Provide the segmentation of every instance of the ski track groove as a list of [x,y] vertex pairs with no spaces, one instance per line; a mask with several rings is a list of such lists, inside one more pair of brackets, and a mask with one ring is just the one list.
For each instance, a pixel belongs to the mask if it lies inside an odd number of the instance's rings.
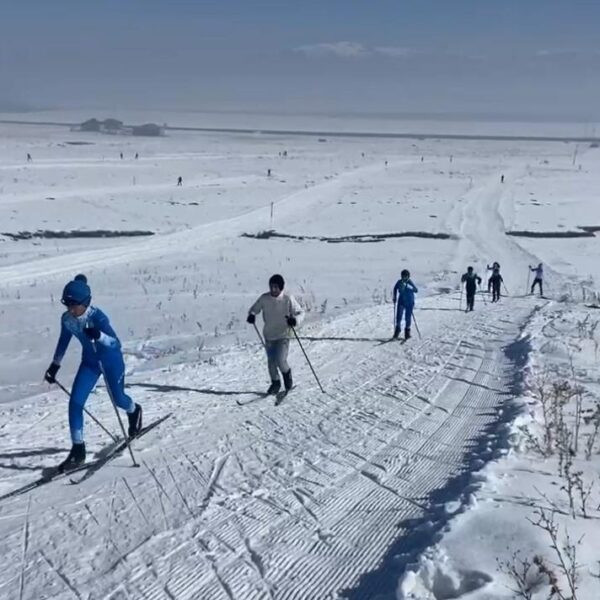
[[31,503],[31,495],[28,499],[27,508],[23,528],[22,549],[21,564],[19,588],[19,600],[22,600],[24,592],[25,582],[25,574],[27,559],[27,553],[29,541],[29,523]]
[[43,551],[44,550],[40,550],[39,554],[51,570],[65,586],[73,595],[73,596],[79,600],[82,600],[82,596],[80,594],[65,575],[58,569],[57,569]]

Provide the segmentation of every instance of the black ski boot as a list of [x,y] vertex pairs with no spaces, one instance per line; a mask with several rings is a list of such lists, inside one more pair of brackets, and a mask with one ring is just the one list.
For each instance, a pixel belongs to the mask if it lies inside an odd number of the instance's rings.
[[393,339],[397,339],[399,337],[400,331],[400,327],[396,327],[394,331],[393,338]]
[[290,390],[293,387],[292,372],[290,368],[287,373],[283,373],[283,377],[285,390],[286,392]]
[[278,393],[281,387],[281,384],[280,380],[273,380],[270,386],[267,391],[267,395],[274,395]]
[[142,406],[136,403],[134,411],[131,413],[127,413],[129,423],[128,432],[129,437],[132,438],[136,436],[142,428]]
[[405,332],[404,330],[405,336],[405,340],[407,340],[411,338],[411,332],[410,328],[405,328]]
[[78,467],[85,462],[86,454],[85,443],[74,443],[70,452],[66,459],[59,465],[57,469],[58,473],[65,473]]

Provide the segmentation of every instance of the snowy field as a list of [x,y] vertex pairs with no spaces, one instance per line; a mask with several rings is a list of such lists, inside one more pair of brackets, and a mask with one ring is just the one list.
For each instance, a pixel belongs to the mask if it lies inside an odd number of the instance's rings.
[[[170,413],[170,417],[134,444],[141,468],[122,455],[73,486],[67,478],[0,500],[0,598],[417,599],[421,600],[547,598],[553,573],[569,599],[569,569],[562,571],[548,531],[534,525],[541,510],[559,524],[557,546],[563,548],[567,531],[577,548],[577,599],[600,598],[599,558],[591,540],[600,536],[599,443],[593,436],[600,424],[595,310],[597,237],[541,238],[507,236],[506,232],[579,232],[599,225],[600,149],[573,143],[359,139],[183,133],[150,139],[72,132],[68,128],[0,124],[0,497],[27,485],[63,458],[70,446],[65,394],[41,381],[57,341],[63,285],[80,271],[88,275],[95,303],[108,313],[124,345],[130,395],[144,406],[146,424]],[[281,272],[308,314],[300,335],[327,393],[322,395],[295,341],[290,356],[297,388],[279,407],[257,395],[269,385],[262,348],[244,317],[273,272]],[[481,274],[497,259],[510,295],[495,306],[481,293],[473,315],[460,311],[459,281],[469,263]],[[420,331],[408,344],[386,343],[393,331],[391,288],[405,267],[418,287],[416,318]],[[527,264],[546,263],[546,299],[526,297]],[[116,434],[114,412],[101,384],[86,406]],[[110,441],[89,419],[86,424],[87,451],[101,453]],[[522,570],[522,558],[534,563],[524,578],[532,591],[519,597],[510,565]],[[80,357],[74,343],[58,376],[68,388]],[[562,123],[545,131],[539,122],[527,130],[531,135],[590,134]],[[485,133],[517,133],[517,126],[487,123]],[[120,237],[80,237],[101,229]],[[346,130],[367,130],[368,122],[346,124]],[[252,237],[268,230],[291,237]],[[544,407],[551,406],[552,423],[544,425]],[[186,125],[181,115],[169,124]]]

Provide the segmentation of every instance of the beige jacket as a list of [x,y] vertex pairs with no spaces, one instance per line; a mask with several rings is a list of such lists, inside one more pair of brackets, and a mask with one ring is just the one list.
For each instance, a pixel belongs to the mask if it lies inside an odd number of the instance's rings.
[[286,316],[294,316],[299,326],[304,318],[304,312],[299,304],[294,297],[283,292],[278,297],[274,297],[269,293],[262,294],[249,310],[249,313],[256,315],[262,312],[264,321],[263,333],[266,340],[270,341],[287,338],[289,335],[289,327],[286,320]]

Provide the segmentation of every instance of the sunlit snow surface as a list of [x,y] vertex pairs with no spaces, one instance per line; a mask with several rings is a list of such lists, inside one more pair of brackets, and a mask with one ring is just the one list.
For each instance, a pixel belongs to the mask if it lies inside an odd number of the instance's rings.
[[[134,445],[143,468],[133,471],[124,455],[77,487],[61,481],[0,504],[1,597],[164,598],[407,598],[511,598],[506,581],[494,562],[529,541],[532,553],[545,551],[546,540],[532,536],[525,501],[515,506],[517,491],[531,501],[537,492],[524,487],[532,469],[554,471],[516,448],[504,459],[515,417],[513,398],[527,392],[514,381],[523,366],[510,347],[519,336],[531,335],[529,365],[560,360],[539,342],[544,324],[564,320],[561,339],[575,341],[596,274],[597,238],[537,239],[506,237],[505,230],[566,231],[599,224],[597,148],[571,143],[362,139],[306,136],[175,133],[152,139],[73,132],[66,128],[2,124],[0,128],[0,234],[0,277],[0,495],[30,482],[63,457],[69,446],[65,396],[41,381],[58,337],[61,287],[79,271],[88,275],[95,303],[108,313],[124,344],[131,396],[144,405],[147,423],[172,410],[172,418]],[[296,343],[290,356],[297,388],[277,409],[268,398],[251,402],[269,384],[264,357],[253,330],[244,323],[247,309],[277,271],[308,311],[303,342],[328,394],[321,394]],[[459,277],[470,263],[485,278],[485,264],[499,261],[510,296],[494,307],[478,296],[474,315],[460,313]],[[391,289],[402,268],[408,268],[419,290],[413,338],[409,344],[381,343],[393,333]],[[393,238],[382,241],[332,243],[315,240],[241,238],[270,229],[295,236],[334,237],[415,232],[450,234],[451,239]],[[19,232],[152,231],[149,237],[12,239]],[[548,301],[525,297],[528,264],[546,263]],[[102,386],[87,407],[117,433],[114,414]],[[58,376],[70,386],[80,354],[74,343]],[[91,455],[107,442],[103,433],[87,421],[87,443]],[[593,589],[594,556],[586,552],[585,591]],[[486,123],[485,133],[515,134],[519,127]],[[545,133],[582,135],[581,127],[563,125]],[[594,360],[582,362],[583,378],[594,379]],[[344,123],[346,130],[366,130],[366,123]],[[533,124],[527,132],[544,136],[543,124]],[[594,356],[589,343],[573,356]],[[285,127],[282,117],[259,126]],[[330,131],[333,123],[319,123],[310,129]],[[80,114],[50,120],[80,121]],[[458,132],[461,124],[445,125],[447,132]],[[552,476],[538,486],[551,491]],[[451,532],[433,548],[447,525]]]

